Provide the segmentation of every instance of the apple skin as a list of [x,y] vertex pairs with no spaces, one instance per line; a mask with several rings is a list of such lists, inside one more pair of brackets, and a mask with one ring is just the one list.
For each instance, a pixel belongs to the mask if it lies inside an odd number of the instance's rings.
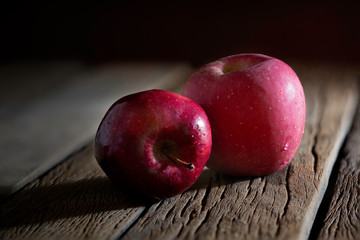
[[239,54],[220,59],[202,67],[191,76],[184,88],[183,95],[193,100],[201,105],[207,114],[212,128],[213,141],[212,152],[207,165],[211,169],[235,176],[264,176],[280,170],[289,163],[299,147],[304,130],[306,113],[306,106],[303,88],[295,72],[286,63],[271,57],[259,54]]
[[[99,164],[110,179],[118,185],[129,192],[151,198],[162,199],[176,195],[185,191],[196,181],[208,160],[211,151],[212,139],[210,124],[204,110],[195,102],[183,96],[163,90],[148,90],[123,97],[114,103],[106,113],[97,131],[94,144],[94,154]],[[194,166],[192,170],[168,157],[175,157]]]

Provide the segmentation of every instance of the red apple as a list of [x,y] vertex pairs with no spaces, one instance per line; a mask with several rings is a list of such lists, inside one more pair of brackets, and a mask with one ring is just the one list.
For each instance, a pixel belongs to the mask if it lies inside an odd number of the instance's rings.
[[261,176],[273,173],[281,169],[289,163],[294,155],[300,143],[304,129],[306,110],[305,98],[302,86],[295,72],[286,63],[274,58],[259,54],[239,54],[220,59],[204,66],[192,75],[184,88],[183,95],[195,101],[201,105],[207,114],[212,128],[213,142],[212,152],[207,167],[230,175],[241,176]]
[[160,199],[170,197],[183,192],[194,184],[204,167],[210,155],[212,140],[211,130],[208,119],[203,109],[195,102],[183,96],[163,90],[151,90],[129,95],[120,99],[113,104],[104,117],[97,131],[94,146],[95,156],[99,164],[111,180],[127,190],[142,195]]

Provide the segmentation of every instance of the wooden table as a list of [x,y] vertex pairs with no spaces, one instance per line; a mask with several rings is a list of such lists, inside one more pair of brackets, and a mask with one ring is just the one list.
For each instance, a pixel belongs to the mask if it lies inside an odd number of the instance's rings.
[[[252,178],[239,178],[231,177],[206,169],[192,188],[184,193],[169,199],[151,202],[137,199],[123,193],[107,179],[94,159],[91,139],[79,150],[68,152],[68,157],[33,180],[20,190],[7,196],[1,202],[1,236],[6,239],[198,239],[360,239],[360,110],[358,100],[359,89],[357,83],[360,74],[357,68],[339,64],[319,63],[304,63],[293,61],[289,63],[298,74],[303,84],[306,96],[307,112],[306,126],[300,147],[289,165],[279,172],[264,177]],[[183,69],[175,74],[182,81],[173,81],[177,85],[163,88],[179,92],[189,73],[189,69]]]

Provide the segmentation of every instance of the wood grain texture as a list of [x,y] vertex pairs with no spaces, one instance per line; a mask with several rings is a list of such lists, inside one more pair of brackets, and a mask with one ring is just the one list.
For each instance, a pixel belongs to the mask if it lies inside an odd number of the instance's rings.
[[169,199],[153,203],[140,201],[125,194],[110,184],[96,163],[93,157],[91,144],[71,157],[41,178],[35,181],[17,193],[1,205],[2,234],[4,239],[111,239],[115,238],[128,239],[281,239],[306,239],[310,230],[317,210],[327,185],[328,179],[341,145],[350,127],[356,107],[358,96],[355,77],[347,71],[338,71],[335,67],[295,64],[295,70],[301,79],[305,89],[307,104],[307,116],[305,132],[299,149],[290,164],[281,171],[268,176],[257,178],[233,178],[205,168],[194,186],[182,194]]
[[35,181],[16,194],[2,206],[1,222],[4,239],[107,239],[115,237],[130,226],[145,209],[146,205],[128,197],[110,183],[94,159],[92,143],[41,178]]
[[245,179],[234,178],[206,170],[195,185],[188,191],[183,194],[156,204],[147,209],[144,215],[123,235],[124,239],[267,239],[306,239],[309,234],[315,215],[327,185],[331,170],[345,136],[351,124],[358,97],[355,77],[340,71],[331,70],[337,68],[327,68],[296,65],[296,70],[303,82],[307,101],[307,118],[305,131],[301,145],[291,164],[279,172],[265,177]]
[[327,214],[322,228],[319,235],[319,239],[342,239],[347,240],[354,239],[360,239],[360,107],[358,107],[357,115],[350,133],[345,144],[342,157],[340,160],[340,166],[333,194]]

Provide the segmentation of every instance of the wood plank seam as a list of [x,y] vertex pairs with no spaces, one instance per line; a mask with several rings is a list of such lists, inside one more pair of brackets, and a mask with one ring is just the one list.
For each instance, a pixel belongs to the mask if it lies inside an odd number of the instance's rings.
[[356,116],[351,131],[346,140],[343,147],[342,154],[338,160],[339,162],[339,168],[335,183],[331,200],[329,204],[328,211],[324,219],[320,219],[322,222],[322,227],[317,235],[319,239],[360,239],[360,205],[359,201],[360,191],[360,151],[359,153],[360,140],[359,136],[360,132],[360,104],[358,103]]
[[[356,108],[358,104],[359,100],[359,91],[358,81],[354,75],[350,76],[347,72],[336,72],[331,78],[335,78],[324,86],[329,87],[337,82],[334,79],[340,75],[342,75],[344,80],[344,84],[349,84],[351,87],[349,94],[349,98],[341,106],[346,114],[341,115],[341,122],[344,122],[340,126],[339,137],[335,141],[331,150],[329,153],[328,158],[332,159],[328,164],[317,176],[318,185],[322,186],[319,190],[316,185],[316,189],[318,192],[318,196],[320,201],[315,202],[315,211],[307,215],[309,222],[313,223],[318,209],[325,193],[330,176],[330,174],[342,145],[346,137],[349,132],[356,113]],[[323,117],[333,110],[329,108],[324,108],[323,111],[328,111],[320,115],[321,117],[318,129],[320,133],[325,121],[327,120]],[[307,234],[303,237],[308,237],[311,230],[312,224],[310,224],[302,232]],[[329,94],[324,96],[325,98],[325,103],[330,101],[335,97]],[[325,136],[329,137],[327,132],[323,131],[322,139]],[[320,151],[316,149],[318,145],[314,144],[315,154]],[[316,134],[316,141],[321,136]],[[317,153],[318,158],[319,163],[319,155]]]

